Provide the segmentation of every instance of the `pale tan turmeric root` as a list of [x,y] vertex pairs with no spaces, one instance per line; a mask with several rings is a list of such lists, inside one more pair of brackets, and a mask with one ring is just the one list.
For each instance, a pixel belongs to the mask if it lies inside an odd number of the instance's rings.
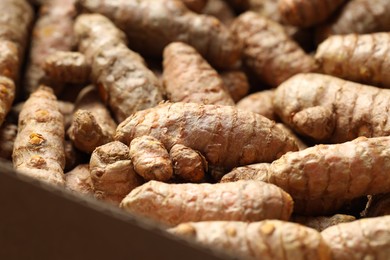
[[19,80],[19,73],[21,62],[19,59],[19,52],[18,45],[15,43],[11,41],[5,40],[1,40],[0,38],[0,76],[6,77],[13,80],[14,82],[18,82]]
[[258,162],[271,162],[287,152],[297,150],[295,142],[283,131],[277,127],[274,122],[254,113],[239,110],[232,106],[203,105],[192,103],[164,103],[153,108],[135,113],[119,125],[117,129],[115,139],[127,144],[136,137],[147,135],[153,136],[163,143],[166,149],[170,150],[174,144],[181,144],[200,152],[206,159],[210,166],[218,166],[229,170],[237,166]]
[[206,5],[202,10],[201,13],[207,15],[214,16],[226,26],[230,26],[234,20],[235,19],[235,15],[234,10],[230,7],[226,1],[222,0],[209,0]]
[[319,45],[316,53],[315,58],[321,69],[324,73],[348,80],[386,88],[390,88],[390,59],[387,58],[390,47],[390,33],[377,33],[361,35],[353,34],[331,36]]
[[13,154],[13,165],[16,170],[31,177],[51,184],[60,185],[64,185],[64,177],[63,170],[65,165],[64,142],[64,122],[63,117],[59,110],[56,98],[51,88],[42,86],[33,93],[25,103],[19,116],[18,133],[15,140]]
[[381,216],[390,215],[390,193],[385,193],[387,194],[370,195],[365,209],[361,214],[365,217],[376,217]]
[[53,81],[46,77],[47,76],[43,68],[46,58],[55,51],[71,51],[74,45],[73,23],[77,12],[75,5],[75,0],[53,0],[40,7],[39,16],[33,30],[28,64],[24,82],[24,89],[27,95],[37,89],[40,84],[46,84],[52,87],[58,95],[62,90],[64,84]]
[[75,107],[76,111],[73,116],[73,120],[68,132],[69,137],[78,149],[86,153],[92,153],[95,148],[106,143],[113,141],[113,139],[117,125],[112,118],[109,111],[101,101],[95,86],[91,85],[83,89],[79,94],[78,98],[77,98]]
[[208,247],[219,250],[237,259],[288,260],[322,259],[323,260],[330,259],[330,250],[322,238],[319,232],[295,223],[286,222],[278,220],[265,220],[263,221],[250,223],[237,221],[212,221],[183,223],[174,228],[167,230],[176,235],[193,240]]
[[15,97],[15,86],[14,81],[9,78],[1,76],[0,77],[0,126],[2,125],[6,117],[6,116],[10,110]]
[[317,37],[319,42],[331,35],[346,34],[354,33],[359,34],[363,34],[377,32],[385,32],[390,30],[390,2],[387,0],[350,0],[345,4],[337,15],[327,23],[317,29]]
[[230,95],[234,101],[235,102],[237,102],[247,95],[250,89],[250,85],[248,81],[248,79],[246,75],[242,70],[238,69],[236,70],[232,70],[220,72],[220,75],[227,90]]
[[180,180],[190,182],[199,182],[205,179],[205,174],[208,168],[206,159],[198,152],[190,148],[180,144],[175,144],[169,152],[170,157],[172,161],[174,173],[174,176]]
[[136,173],[133,168],[133,165],[131,161],[129,147],[119,142],[110,142],[95,149],[91,156],[89,167],[90,167],[91,176],[94,189],[94,194],[97,199],[103,200],[115,204],[119,204],[124,197],[134,188],[142,184],[142,180]]
[[159,81],[153,73],[146,66],[143,58],[136,53],[127,48],[124,34],[112,24],[110,20],[101,15],[95,14],[85,14],[78,17],[75,24],[75,33],[79,40],[79,50],[86,55],[87,60],[91,62],[92,73],[91,77],[93,81],[99,89],[99,93],[103,101],[108,104],[115,117],[118,122],[122,122],[125,118],[137,111],[152,107],[156,105],[163,100],[161,87]]
[[186,6],[189,9],[195,12],[201,12],[206,5],[209,1],[207,0],[181,0]]
[[135,172],[139,175],[143,177],[146,181],[153,180],[163,181],[167,181],[172,178],[173,174],[173,166],[167,150],[161,142],[154,137],[145,135],[145,136],[138,137],[133,139],[130,144],[130,157],[132,161]]
[[297,145],[298,149],[299,150],[303,150],[307,148],[309,146],[299,137],[288,127],[285,124],[281,123],[277,123],[276,126],[280,128],[291,136],[289,137],[294,140]]
[[90,73],[91,69],[89,64],[88,64],[84,55],[78,52],[73,52],[57,51],[47,56],[42,66],[47,78],[51,80],[50,81],[58,83],[66,83],[81,84],[89,82]]
[[[235,65],[240,58],[240,52],[241,46],[239,40],[219,21],[215,17],[200,15],[189,11],[180,0],[154,0],[132,1],[117,1],[114,3],[110,0],[80,0],[82,6],[91,12],[100,13],[108,17],[120,28],[126,33],[129,40],[129,45],[131,49],[141,53],[145,56],[161,57],[164,48],[170,43],[176,41],[182,41],[192,46],[214,66],[221,68],[229,68]],[[121,10],[119,13],[114,10]]]
[[325,75],[317,74],[299,74],[287,80],[276,89],[274,96],[274,105],[275,111],[284,123],[297,132],[303,135],[308,136],[318,141],[335,143],[339,143],[349,141],[361,136],[372,137],[385,136],[390,135],[390,124],[388,109],[390,97],[390,90],[373,87],[356,83]]
[[292,216],[291,221],[314,229],[320,232],[329,227],[332,226],[342,223],[346,223],[351,222],[356,220],[357,219],[353,216],[340,214],[336,214],[332,216],[307,217],[309,216]]
[[154,181],[150,181],[130,192],[123,200],[119,206],[129,212],[149,218],[168,226],[173,226],[183,223],[193,221],[226,220],[249,221],[258,221],[266,219],[277,219],[286,220],[290,217],[293,207],[293,202],[290,196],[274,185],[269,184],[257,181],[243,181],[231,183],[226,183],[210,184],[206,183],[198,184],[189,183],[185,184],[170,184]]
[[181,42],[175,42],[170,44],[164,49],[163,60],[163,79],[166,92],[170,101],[175,102],[189,102],[205,104],[234,105],[234,101],[226,89],[223,81],[218,72],[213,69],[193,47]]
[[251,70],[262,80],[272,86],[276,86],[295,74],[303,72],[309,72],[315,70],[316,66],[313,58],[304,52],[303,49],[288,36],[281,25],[271,20],[261,16],[253,12],[249,11],[239,16],[233,24],[232,29],[244,43],[243,54],[243,63]]
[[17,125],[16,125],[12,123],[6,122],[1,126],[0,131],[0,157],[8,160],[12,160],[12,156],[14,144],[18,129],[17,130]]
[[[318,145],[301,151],[288,153],[270,164],[256,164],[237,168],[223,177],[222,182],[245,179],[253,179],[275,184],[290,194],[299,208],[306,209],[300,204],[306,204],[310,200],[349,200],[371,194],[376,194],[390,192],[390,179],[388,175],[390,165],[387,163],[387,159],[390,155],[390,137],[385,137],[369,138],[361,137],[353,141],[340,144],[330,145]],[[334,205],[332,212],[336,211],[338,205]]]
[[296,26],[303,27],[308,27],[313,26],[325,21],[329,17],[330,17],[345,0],[334,0],[330,1],[326,0],[313,0],[309,1],[303,0],[278,0],[278,8],[284,21],[289,24]]
[[347,223],[339,224],[328,228],[321,232],[323,239],[329,247],[332,255],[332,259],[346,259],[350,260],[371,259],[383,260],[388,259],[390,252],[390,215],[381,217],[362,219]]
[[81,164],[76,167],[71,171],[66,173],[65,176],[65,186],[67,189],[72,191],[78,194],[85,195],[90,195],[92,196],[94,194],[92,181],[90,172],[89,168],[89,164]]
[[264,91],[257,92],[249,95],[245,97],[236,104],[237,108],[242,110],[249,111],[259,114],[271,120],[275,120],[277,118],[276,117],[273,106],[273,100],[274,90],[262,90]]

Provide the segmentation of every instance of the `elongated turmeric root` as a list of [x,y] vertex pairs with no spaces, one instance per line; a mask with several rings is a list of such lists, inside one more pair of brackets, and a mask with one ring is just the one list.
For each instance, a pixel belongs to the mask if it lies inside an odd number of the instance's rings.
[[247,95],[250,89],[250,85],[248,81],[248,79],[246,75],[243,71],[239,69],[234,69],[236,70],[228,70],[220,72],[220,75],[224,83],[226,89],[234,101],[235,102],[237,102]]
[[317,74],[299,74],[287,80],[276,89],[274,96],[274,105],[275,111],[282,120],[286,124],[295,131],[303,135],[308,136],[318,141],[335,143],[339,143],[349,141],[361,136],[372,137],[385,136],[390,135],[390,124],[388,109],[390,97],[390,91],[386,89],[382,89],[356,83],[325,75]]
[[249,68],[262,80],[272,86],[276,86],[295,74],[303,72],[309,72],[315,70],[316,66],[313,58],[305,53],[286,33],[283,27],[279,24],[271,20],[261,16],[253,12],[246,12],[238,17],[232,25],[232,29],[244,43],[243,56],[243,62]]
[[146,217],[148,217],[168,226],[174,226],[184,222],[195,221],[222,220],[253,221],[257,221],[267,219],[277,219],[286,220],[290,217],[293,207],[293,202],[290,196],[274,185],[269,184],[257,181],[244,181],[232,183],[214,184],[194,184],[190,183],[186,184],[168,184],[161,182],[153,181],[149,181],[131,192],[124,198],[120,205],[124,210]]
[[319,232],[310,228],[297,224],[278,220],[265,220],[263,221],[250,223],[235,221],[212,221],[183,223],[174,228],[169,229],[170,233],[193,240],[211,248],[219,250],[239,259],[255,259],[274,260],[279,259],[290,260],[319,259],[323,260],[330,259],[330,250],[322,238]]
[[292,25],[303,27],[308,27],[319,24],[324,21],[334,13],[337,8],[345,1],[343,0],[334,0],[330,1],[326,0],[313,0],[309,1],[301,0],[278,0],[278,7],[284,21]]
[[[182,41],[192,46],[214,66],[222,68],[229,68],[235,65],[240,57],[241,44],[236,37],[215,18],[210,16],[199,15],[188,10],[180,0],[157,0],[129,1],[117,1],[114,3],[110,0],[80,0],[81,5],[90,12],[103,14],[109,18],[121,29],[127,34],[130,48],[147,56],[161,57],[164,48],[170,43],[176,41]],[[122,10],[118,13],[114,10]]]
[[166,181],[172,178],[173,174],[173,168],[171,160],[168,152],[161,142],[154,137],[145,135],[137,138],[133,139],[130,144],[130,157],[132,161],[135,171],[147,181],[151,180]]
[[6,116],[10,110],[13,102],[15,98],[15,91],[16,87],[15,86],[14,81],[6,77],[0,76],[0,126],[2,125],[4,121]]
[[[223,177],[222,182],[245,179],[254,179],[272,183],[280,187],[292,196],[297,206],[301,208],[308,208],[300,205],[307,203],[311,200],[318,200],[323,199],[328,200],[349,200],[366,195],[390,192],[390,181],[388,174],[390,165],[387,163],[387,159],[390,154],[390,137],[367,138],[361,137],[353,141],[340,144],[330,145],[318,145],[301,151],[288,153],[270,164],[257,164],[245,167],[238,167]],[[332,211],[334,212],[339,205],[335,204]]]
[[274,90],[265,90],[259,92],[253,93],[245,97],[236,104],[237,109],[243,109],[241,110],[250,111],[259,114],[271,120],[275,120],[277,118],[276,117],[273,106],[273,100]]
[[66,173],[65,176],[65,186],[67,189],[72,191],[78,194],[85,195],[93,195],[94,191],[93,190],[93,186],[90,172],[89,168],[89,164],[81,164],[76,167],[71,171]]
[[362,34],[377,32],[385,32],[390,30],[390,2],[387,0],[353,0],[347,2],[336,16],[327,23],[321,26],[317,30],[317,36],[319,43],[330,35],[347,34],[353,33]]
[[390,44],[390,33],[377,33],[361,35],[354,34],[344,35],[335,35],[330,37],[320,44],[315,55],[315,59],[324,73],[348,80],[386,88],[390,88],[390,74],[388,70],[390,66],[390,59],[387,58]]
[[118,205],[124,197],[134,188],[142,184],[142,180],[136,173],[133,168],[133,165],[131,161],[129,147],[119,142],[110,142],[95,149],[91,156],[89,165],[91,174],[91,177],[94,189],[94,194],[96,198]]
[[164,85],[170,101],[175,102],[189,102],[205,104],[234,105],[234,102],[226,89],[223,81],[217,72],[202,57],[194,48],[184,43],[176,42],[168,45],[164,50],[164,59],[163,63],[164,67],[163,74]]
[[332,259],[348,259],[352,260],[367,259],[387,259],[390,254],[390,216],[381,217],[362,219],[348,223],[339,224],[328,228],[321,232],[323,239],[329,247],[332,255]]
[[291,220],[302,225],[315,229],[320,232],[331,226],[333,226],[342,223],[347,223],[355,220],[357,219],[353,216],[340,214],[336,214],[332,216],[307,217],[309,216],[293,216]]
[[22,173],[37,179],[51,184],[60,185],[64,185],[64,177],[63,170],[65,165],[64,142],[64,124],[63,117],[59,110],[56,98],[51,89],[52,88],[41,86],[30,97],[25,103],[19,116],[18,131],[14,145],[13,156],[13,164],[15,169]]
[[75,33],[79,40],[79,50],[86,55],[87,61],[90,61],[92,70],[91,78],[98,88],[102,100],[108,104],[115,117],[118,122],[122,122],[125,118],[137,111],[152,107],[156,105],[163,100],[161,87],[159,81],[153,73],[146,66],[143,58],[136,53],[127,48],[124,34],[112,24],[110,20],[101,15],[95,14],[85,14],[78,17],[75,24]]
[[120,124],[117,129],[115,139],[128,144],[135,138],[144,135],[150,135],[158,139],[169,150],[176,144],[181,144],[198,151],[204,156],[210,165],[219,166],[228,170],[240,165],[245,165],[256,162],[271,162],[285,153],[297,149],[295,142],[287,136],[284,131],[275,126],[275,123],[259,115],[240,110],[230,106],[204,105],[192,103],[179,103],[165,103],[152,108],[135,113]]

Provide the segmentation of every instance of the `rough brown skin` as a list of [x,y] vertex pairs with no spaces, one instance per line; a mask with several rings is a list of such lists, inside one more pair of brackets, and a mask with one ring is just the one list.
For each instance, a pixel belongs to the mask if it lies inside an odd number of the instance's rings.
[[93,186],[90,172],[89,168],[89,164],[81,164],[76,167],[71,171],[67,172],[65,175],[65,187],[69,190],[81,195],[89,195],[93,196],[94,192],[93,190]]
[[2,125],[4,121],[6,116],[10,110],[15,97],[15,86],[14,81],[6,77],[4,77],[0,75],[0,126]]
[[291,197],[276,186],[256,181],[244,181],[232,183],[226,183],[210,184],[206,183],[198,184],[189,183],[185,184],[170,184],[154,181],[149,181],[131,192],[121,202],[120,207],[129,212],[153,219],[167,226],[173,226],[183,223],[192,221],[196,222],[200,221],[221,220],[252,221],[258,221],[266,219],[277,219],[288,220],[291,214],[293,205]]
[[0,157],[11,161],[12,159],[12,155],[13,151],[14,143],[17,133],[17,125],[16,125],[12,123],[6,122],[1,126],[0,131]]
[[209,1],[207,0],[181,0],[186,6],[189,9],[195,12],[201,12],[206,5]]
[[190,148],[180,144],[175,144],[168,153],[172,161],[174,173],[174,176],[183,181],[190,182],[201,182],[205,177],[205,173],[208,168],[206,159],[198,152]]
[[324,73],[348,80],[386,88],[390,88],[390,60],[386,58],[390,49],[390,33],[377,33],[361,35],[354,34],[342,35],[337,35],[331,36],[319,45],[316,53],[315,58],[321,69]]
[[59,83],[66,83],[81,84],[89,82],[90,73],[91,69],[89,64],[88,64],[84,55],[78,52],[71,52],[59,51],[51,54],[47,56],[42,66],[47,78],[54,82]]
[[282,18],[280,13],[278,9],[278,1],[276,0],[249,0],[249,10],[255,12],[259,14],[275,21],[279,23],[282,23]]
[[345,0],[334,0],[330,1],[326,0],[313,0],[309,1],[301,0],[278,0],[278,8],[283,20],[287,23],[295,26],[304,27],[310,27],[318,24],[324,21],[330,17]]
[[291,219],[292,222],[295,222],[300,224],[314,229],[320,232],[329,227],[332,226],[342,223],[346,223],[351,222],[356,220],[357,219],[353,216],[340,214],[336,214],[332,216],[307,217],[309,216],[293,216]]
[[226,1],[222,0],[210,0],[210,2],[209,0],[204,8],[203,8],[201,13],[207,15],[214,16],[226,26],[230,26],[230,24],[234,21],[235,17],[234,9],[233,11]]
[[275,120],[276,118],[274,111],[273,104],[273,100],[274,90],[266,90],[258,92],[249,95],[245,97],[236,104],[236,108],[259,114],[271,120]]
[[119,125],[116,132],[115,139],[128,145],[133,138],[145,135],[150,135],[158,139],[169,150],[176,144],[181,144],[198,151],[203,155],[211,166],[219,166],[229,170],[237,166],[258,162],[271,162],[286,152],[297,150],[295,142],[287,136],[285,132],[275,126],[274,122],[254,113],[239,110],[232,106],[203,105],[192,103],[164,103],[153,108],[135,113]]
[[64,142],[64,122],[63,117],[59,110],[56,98],[51,88],[43,86],[41,86],[35,92],[31,94],[29,98],[25,103],[19,115],[18,132],[15,140],[13,154],[13,164],[15,169],[20,172],[33,178],[55,185],[64,185],[64,177],[63,170],[65,165]]
[[142,137],[134,138],[130,143],[130,156],[136,173],[141,176],[147,181],[152,180],[163,181],[167,181],[172,178],[173,174],[173,166],[167,150],[161,142],[155,138],[151,136],[140,136]]
[[74,40],[73,25],[75,17],[77,13],[75,5],[75,0],[54,0],[40,7],[39,16],[33,30],[28,64],[24,82],[24,90],[27,95],[33,92],[41,84],[48,84],[54,89],[57,94],[62,91],[63,85],[48,79],[43,68],[46,58],[51,54],[57,51],[71,51],[74,45]]
[[0,38],[0,75],[11,79],[15,82],[19,82],[19,73],[20,65],[19,54],[18,45],[11,41],[5,40],[1,40]]
[[237,221],[212,221],[183,223],[174,228],[168,230],[170,233],[187,238],[214,249],[220,250],[237,259],[256,259],[273,260],[277,259],[292,260],[320,259],[323,260],[330,259],[330,253],[329,249],[323,240],[319,232],[309,228],[293,223],[277,220],[265,220],[263,221],[250,223]]
[[367,138],[361,137],[353,141],[340,144],[328,145],[318,145],[301,151],[288,153],[270,164],[256,164],[237,168],[223,177],[222,182],[248,178],[263,181],[277,185],[290,194],[293,198],[297,205],[304,204],[306,200],[317,200],[321,199],[328,200],[349,200],[366,195],[390,192],[390,180],[388,176],[390,165],[387,160],[390,155],[390,137]]
[[297,145],[298,149],[299,150],[303,150],[307,148],[308,146],[305,142],[300,139],[291,129],[284,124],[282,123],[277,123],[277,127],[281,128],[284,131],[290,135],[290,138],[294,140]]
[[330,35],[347,34],[353,33],[360,34],[364,34],[376,32],[385,32],[390,30],[390,2],[387,0],[351,0],[344,5],[336,17],[317,29],[317,36],[319,43]]
[[321,232],[321,234],[324,240],[328,245],[332,254],[332,259],[347,259],[351,260],[370,259],[374,259],[383,260],[388,259],[390,252],[390,215],[381,217],[362,219],[348,223],[339,224],[328,228]]
[[78,149],[86,153],[92,153],[95,148],[106,143],[113,141],[113,139],[117,125],[112,118],[110,112],[101,101],[95,86],[92,85],[85,88],[80,92],[76,102],[76,111],[73,116],[73,120],[68,132],[69,137]]
[[91,174],[92,181],[94,188],[94,194],[96,198],[118,205],[125,196],[134,188],[142,184],[142,180],[136,173],[133,168],[129,153],[129,147],[119,142],[110,142],[95,149],[91,156],[89,165]]
[[163,79],[166,92],[170,101],[175,102],[190,102],[204,104],[229,105],[234,105],[234,101],[226,89],[223,81],[219,75],[197,51],[191,46],[181,42],[175,42],[170,44],[164,49],[163,58]]
[[309,72],[315,70],[316,66],[313,58],[304,52],[303,49],[288,36],[281,25],[271,20],[261,16],[253,12],[248,11],[237,18],[231,27],[233,31],[244,43],[243,50],[243,62],[250,70],[254,72],[257,77],[272,86],[277,86],[290,77],[298,73],[305,72]]
[[[126,33],[129,40],[129,45],[131,49],[141,53],[145,56],[156,57],[161,57],[164,48],[170,43],[176,41],[182,41],[192,46],[215,67],[222,68],[229,68],[235,65],[240,58],[241,46],[239,40],[219,21],[215,17],[200,15],[189,11],[180,0],[157,0],[129,1],[93,0],[80,0],[82,6],[91,12],[100,13],[108,17],[120,28]],[[115,12],[115,10],[121,10],[121,12]]]
[[[372,137],[385,136],[390,135],[390,120],[388,120],[388,109],[390,97],[390,90],[373,87],[344,80],[330,76],[311,73],[313,74],[300,74],[291,78],[279,86],[276,90],[274,96],[274,105],[275,111],[284,123],[297,132],[310,137],[318,141],[334,143],[340,143],[352,140],[360,136]],[[323,116],[318,116],[320,112]]]
[[246,75],[242,70],[238,69],[236,70],[232,70],[220,72],[220,75],[227,90],[231,97],[233,98],[234,102],[237,102],[247,95],[250,89],[250,87],[247,76]]
[[370,195],[365,209],[361,214],[365,217],[376,217],[381,216],[390,215],[390,193],[385,193],[387,194]]
[[[95,14],[85,14],[79,16],[75,23],[75,33],[79,40],[79,50],[86,55],[87,59],[91,62],[92,73],[91,78],[98,88],[102,100],[107,103],[114,115],[117,122],[121,122],[130,115],[137,111],[152,107],[156,105],[163,100],[162,93],[162,89],[159,81],[153,73],[146,66],[143,58],[136,53],[127,48],[123,33],[112,24],[110,20],[101,15]],[[105,35],[105,37],[100,36]]]

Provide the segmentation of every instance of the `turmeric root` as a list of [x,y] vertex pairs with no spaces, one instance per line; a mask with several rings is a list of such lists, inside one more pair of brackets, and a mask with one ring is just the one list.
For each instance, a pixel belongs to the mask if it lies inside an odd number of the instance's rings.
[[80,84],[87,83],[89,79],[90,73],[90,67],[86,60],[85,56],[78,52],[73,52],[57,51],[47,56],[42,66],[47,78],[49,78],[52,82],[61,83],[67,83]]
[[259,114],[271,120],[275,120],[276,118],[274,111],[273,104],[273,100],[274,90],[265,90],[259,92],[253,93],[245,97],[236,104],[236,107],[239,109],[248,111]]
[[19,80],[20,61],[19,58],[18,45],[11,41],[5,40],[0,40],[0,76],[7,77],[11,79],[15,82],[18,82]]
[[10,123],[6,122],[1,126],[0,131],[0,157],[8,160],[12,160],[12,155],[14,144],[15,139],[17,134],[17,125]]
[[149,135],[159,139],[168,151],[176,144],[181,144],[198,151],[204,156],[210,165],[220,166],[228,170],[240,165],[245,165],[256,162],[271,162],[285,153],[297,149],[295,142],[287,136],[285,132],[275,126],[275,123],[259,115],[237,109],[232,106],[202,105],[193,103],[164,103],[150,109],[138,112],[129,117],[119,125],[116,132],[115,139],[127,144],[134,138],[145,135]]
[[300,139],[293,131],[284,124],[282,123],[277,123],[276,126],[280,128],[288,134],[290,135],[290,138],[294,140],[297,145],[298,149],[299,150],[303,150],[307,148],[308,146],[305,142]]
[[186,6],[189,9],[195,12],[199,12],[203,10],[203,9],[209,1],[207,0],[181,0]]
[[322,238],[319,232],[310,228],[305,227],[295,223],[286,222],[278,220],[265,220],[263,221],[250,223],[237,221],[212,221],[183,223],[174,228],[168,230],[170,233],[190,239],[212,248],[220,250],[238,259],[252,259],[273,260],[277,259],[292,260],[315,259],[330,259],[330,250]]
[[350,215],[336,214],[337,215],[329,216],[330,217],[324,216],[317,217],[299,216],[294,216],[292,217],[292,221],[311,228],[315,229],[320,232],[329,227],[332,226],[342,223],[347,223],[356,220],[356,218]]
[[4,121],[6,116],[10,110],[15,97],[15,86],[14,81],[6,77],[0,76],[0,126],[2,125]]
[[299,74],[287,80],[276,89],[274,96],[274,105],[275,111],[282,120],[286,124],[295,131],[301,134],[322,142],[340,143],[352,140],[360,136],[372,137],[385,136],[390,135],[390,128],[387,108],[389,105],[390,95],[390,91],[386,89],[382,89],[343,80],[335,77],[318,74]]
[[327,23],[317,29],[317,36],[319,43],[330,35],[347,34],[353,33],[362,34],[377,32],[385,32],[390,30],[390,2],[387,0],[352,0],[347,2],[336,16]]
[[387,175],[390,166],[387,162],[387,159],[390,154],[390,137],[367,138],[361,137],[353,141],[340,144],[330,145],[318,145],[301,151],[288,153],[284,155],[270,164],[256,164],[245,167],[238,167],[223,177],[222,182],[240,179],[253,179],[263,181],[274,184],[280,187],[291,195],[298,206],[301,204],[301,201],[321,199],[338,199],[349,200],[366,195],[390,192],[390,180]]
[[235,102],[237,102],[247,95],[250,89],[250,87],[247,76],[246,75],[242,70],[238,69],[236,70],[231,70],[220,72],[220,75],[227,90],[230,95],[234,101]]
[[293,205],[291,197],[276,186],[261,182],[255,181],[244,181],[232,183],[214,184],[210,184],[206,183],[198,184],[189,183],[185,184],[168,184],[161,182],[153,181],[149,181],[131,192],[124,198],[120,205],[125,210],[139,215],[153,219],[167,226],[172,226],[191,221],[227,220],[248,221],[257,221],[267,219],[277,219],[288,220],[291,214]]
[[64,171],[67,172],[73,169],[78,165],[85,162],[85,158],[86,158],[85,154],[80,151],[76,149],[71,141],[66,139],[64,143],[65,159],[65,166]]
[[374,85],[386,88],[390,88],[390,73],[387,71],[390,66],[390,61],[387,57],[390,44],[390,33],[377,33],[362,35],[353,34],[345,35],[339,35],[331,36],[319,45],[315,57],[317,62],[324,73],[345,79],[371,85]]
[[230,26],[232,22],[233,22],[235,18],[235,14],[231,7],[230,7],[226,1],[222,0],[212,0],[207,2],[206,6],[203,8],[201,13],[207,15],[214,16],[226,26]]
[[69,137],[77,148],[82,151],[88,153],[92,153],[95,148],[106,143],[113,141],[115,130],[117,125],[111,117],[110,113],[100,100],[98,93],[94,86],[85,87],[80,93],[76,101],[76,111],[73,116],[73,120],[68,132]]
[[136,173],[133,168],[129,153],[129,147],[119,142],[110,142],[95,149],[91,156],[89,165],[94,189],[94,194],[96,198],[115,204],[119,204],[122,199],[134,188],[142,184],[142,180]]
[[313,58],[305,53],[293,40],[289,38],[284,29],[281,25],[271,20],[249,11],[239,16],[232,25],[232,29],[244,43],[243,56],[243,63],[251,70],[262,80],[272,86],[276,86],[295,74],[302,72],[309,72],[315,70],[316,66]]
[[25,103],[19,116],[18,133],[15,140],[13,154],[13,162],[14,168],[24,174],[31,176],[31,177],[51,184],[60,185],[64,185],[64,177],[63,170],[65,165],[64,142],[64,124],[63,117],[59,110],[56,98],[51,88],[42,86],[33,93]]
[[345,1],[343,0],[334,0],[330,1],[324,0],[313,0],[309,1],[301,0],[278,0],[278,6],[279,10],[283,18],[283,20],[289,24],[301,27],[308,27],[313,26],[325,21],[329,17],[334,13],[337,8]]
[[24,83],[26,94],[32,93],[41,84],[46,84],[51,86],[58,95],[62,91],[63,85],[57,82],[53,82],[47,78],[43,67],[47,56],[57,51],[70,51],[74,45],[73,23],[77,13],[75,5],[75,0],[54,0],[40,7],[40,15],[34,27],[32,35],[29,61],[25,77]]
[[165,88],[169,99],[173,102],[190,102],[204,104],[235,105],[233,100],[225,88],[224,83],[220,76],[194,48],[184,43],[178,42],[169,44],[164,50],[163,71],[163,79]]
[[390,215],[390,193],[385,193],[387,194],[369,195],[369,196],[367,204],[365,209],[362,214],[365,217],[376,217],[381,216]]
[[390,216],[383,216],[374,218],[362,219],[348,223],[339,224],[328,228],[321,232],[323,239],[329,247],[332,255],[332,259],[347,259],[351,260],[366,259],[388,259],[390,252]]
[[72,191],[78,194],[87,195],[93,195],[93,186],[90,173],[89,166],[88,164],[81,164],[76,167],[71,171],[65,174],[65,186],[67,189]]
[[[162,90],[158,80],[154,74],[147,68],[143,59],[136,53],[127,48],[123,39],[123,33],[112,24],[108,19],[101,15],[93,14],[85,14],[78,17],[75,24],[75,32],[79,40],[79,48],[91,62],[92,73],[91,78],[98,87],[102,100],[108,104],[115,117],[118,122],[122,122],[125,118],[137,111],[152,107],[158,104],[162,99]],[[100,37],[103,33],[106,37]]]
[[205,179],[205,173],[207,170],[207,162],[205,158],[198,152],[190,148],[180,144],[176,144],[170,149],[169,154],[173,165],[174,175],[181,180],[191,182],[199,182]]
[[173,167],[168,152],[161,142],[155,138],[151,136],[141,136],[132,140],[130,144],[130,157],[134,166],[134,171],[148,181],[150,180],[167,181],[173,176]]
[[[238,39],[214,17],[201,15],[189,11],[181,1],[177,0],[154,0],[132,1],[117,1],[114,3],[110,0],[80,0],[82,6],[91,12],[103,14],[109,18],[121,29],[126,33],[129,40],[129,45],[131,49],[141,53],[145,56],[156,57],[161,57],[164,48],[170,43],[176,41],[180,41],[188,44],[192,46],[214,66],[221,68],[229,68],[235,65],[240,58],[241,45]],[[119,13],[114,10],[121,10]]]

